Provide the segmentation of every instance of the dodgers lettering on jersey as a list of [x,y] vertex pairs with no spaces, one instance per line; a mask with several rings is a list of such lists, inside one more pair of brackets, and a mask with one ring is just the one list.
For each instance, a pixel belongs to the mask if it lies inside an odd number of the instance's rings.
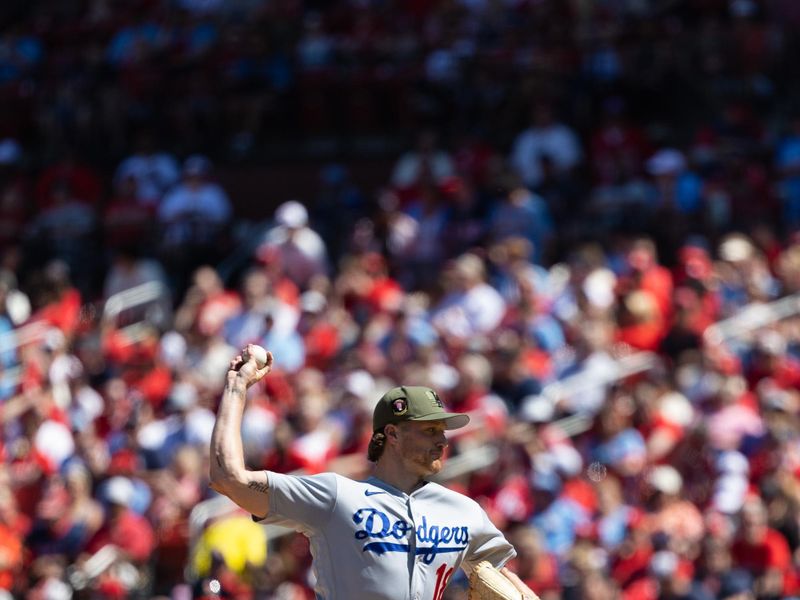
[[282,475],[269,472],[269,522],[288,526],[308,535],[316,579],[315,592],[321,600],[441,600],[445,588],[453,573],[460,567],[469,573],[482,559],[500,567],[516,553],[475,501],[435,483],[428,483],[409,495],[375,478],[359,482],[332,473],[305,477]]
[[[469,531],[467,525],[441,525],[427,524],[427,517],[423,515],[421,524],[416,527],[416,540],[418,545],[414,551],[427,564],[431,564],[437,554],[461,552],[467,548],[469,540]],[[403,519],[392,522],[391,516],[375,508],[362,508],[353,513],[353,520],[358,526],[363,523],[363,527],[355,532],[355,537],[360,540],[392,538],[399,541],[407,539],[414,526]],[[363,546],[363,550],[380,554],[387,552],[402,552],[407,553],[411,551],[410,544],[387,541],[371,541]]]

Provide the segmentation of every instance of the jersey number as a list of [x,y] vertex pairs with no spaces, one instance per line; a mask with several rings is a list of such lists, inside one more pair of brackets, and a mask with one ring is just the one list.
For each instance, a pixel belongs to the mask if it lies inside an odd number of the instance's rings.
[[445,589],[453,573],[455,568],[448,569],[448,565],[444,563],[436,570],[436,584],[432,600],[442,600]]

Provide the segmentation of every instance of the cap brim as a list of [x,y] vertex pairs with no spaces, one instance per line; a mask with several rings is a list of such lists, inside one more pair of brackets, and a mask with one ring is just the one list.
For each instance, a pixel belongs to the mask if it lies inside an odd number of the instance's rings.
[[407,420],[418,421],[445,421],[447,430],[453,430],[461,428],[465,426],[469,423],[470,419],[469,415],[462,413],[455,413],[438,412],[409,419]]

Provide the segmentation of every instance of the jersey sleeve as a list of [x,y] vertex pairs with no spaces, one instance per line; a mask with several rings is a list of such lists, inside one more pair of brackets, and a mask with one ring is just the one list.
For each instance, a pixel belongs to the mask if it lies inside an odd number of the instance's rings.
[[327,522],[334,508],[337,495],[337,482],[335,474],[327,473],[310,476],[287,475],[267,471],[269,490],[268,494],[269,512],[262,522],[281,525],[309,533],[319,529]]
[[474,536],[471,531],[469,548],[462,565],[465,572],[469,575],[477,564],[485,560],[497,568],[504,566],[510,559],[516,556],[516,552],[513,547],[491,521],[483,509],[478,507],[481,516],[479,526],[475,528]]

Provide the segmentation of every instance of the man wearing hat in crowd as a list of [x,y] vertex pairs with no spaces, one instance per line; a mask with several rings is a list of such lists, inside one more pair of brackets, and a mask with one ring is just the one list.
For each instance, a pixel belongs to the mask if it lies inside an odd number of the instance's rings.
[[290,200],[279,205],[275,212],[275,226],[269,229],[256,250],[257,257],[263,262],[278,261],[284,274],[299,287],[305,289],[314,276],[328,273],[328,259],[327,248],[323,239],[309,224],[309,216],[306,207],[298,201]]
[[373,413],[373,431],[367,458],[376,465],[371,476],[360,482],[330,472],[311,476],[286,475],[268,471],[249,471],[244,464],[240,430],[247,389],[270,372],[274,360],[270,352],[263,367],[256,362],[254,346],[246,347],[247,362],[240,355],[232,359],[211,442],[211,486],[259,519],[293,528],[310,538],[317,598],[328,600],[440,600],[453,573],[460,567],[468,574],[484,559],[502,570],[527,600],[538,598],[505,564],[517,553],[476,502],[428,479],[440,471],[447,442],[445,431],[464,427],[470,421],[467,414],[447,412],[436,391],[422,386],[400,386],[387,391],[379,400]]
[[201,265],[217,263],[223,258],[229,243],[229,224],[233,216],[233,208],[227,193],[212,177],[212,163],[203,155],[191,155],[184,161],[181,181],[172,187],[164,196],[156,210],[159,233],[158,258],[170,274],[175,297],[182,297],[186,290],[189,274]]

